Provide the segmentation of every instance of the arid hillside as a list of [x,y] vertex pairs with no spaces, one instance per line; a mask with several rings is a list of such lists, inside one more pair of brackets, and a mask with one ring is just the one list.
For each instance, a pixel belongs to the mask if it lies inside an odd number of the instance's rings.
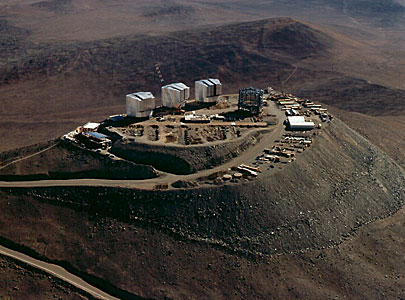
[[[385,64],[387,56],[379,50],[354,41],[350,37],[288,18],[256,21],[189,31],[183,31],[157,36],[130,36],[91,42],[78,42],[63,44],[34,43],[29,39],[30,32],[14,25],[5,19],[0,27],[2,44],[7,58],[1,62],[0,83],[0,100],[1,132],[6,142],[1,144],[2,151],[55,138],[89,120],[102,120],[108,115],[124,112],[124,95],[130,92],[145,90],[152,91],[160,98],[160,85],[153,66],[154,62],[159,62],[166,82],[183,81],[191,86],[196,79],[208,76],[221,77],[226,91],[234,91],[243,86],[258,85],[264,87],[270,85],[315,98],[330,105],[343,109],[376,115],[402,114],[404,91],[394,87],[403,84],[400,69],[402,65],[393,62]],[[369,81],[375,78],[375,70],[381,68],[382,63],[388,71],[373,84]],[[281,85],[297,66],[297,71],[291,80]],[[350,53],[366,53],[358,58],[351,58]],[[376,65],[375,58],[381,55],[381,62]],[[391,88],[381,86],[389,81]],[[373,105],[368,105],[371,99]]]
[[[226,298],[244,299],[253,295],[259,299],[276,298],[292,298],[331,299],[337,296],[351,299],[390,298],[403,294],[403,273],[400,249],[402,235],[400,217],[405,194],[403,169],[378,148],[336,119],[322,131],[310,149],[305,151],[293,164],[263,173],[263,177],[242,183],[187,189],[145,191],[123,188],[79,187],[2,188],[1,206],[4,212],[0,221],[13,226],[0,227],[0,233],[6,243],[21,250],[33,249],[30,254],[64,264],[72,270],[92,275],[94,284],[101,286],[110,283],[114,287],[127,292],[125,299],[138,296],[155,299]],[[390,219],[392,223],[387,231],[383,231],[384,226]],[[389,244],[389,248],[381,247],[383,241]],[[395,244],[392,239],[398,239],[399,244]],[[26,223],[18,222],[23,217]]]
[[54,299],[90,300],[97,299],[90,295],[58,279],[25,264],[4,256],[0,256],[0,297],[4,299]]
[[[405,155],[405,35],[404,2],[396,0],[309,0],[255,1],[251,6],[240,0],[172,1],[88,0],[3,0],[0,5],[0,166],[3,178],[35,175],[34,179],[100,177],[117,178],[115,170],[125,168],[118,176],[136,176],[138,165],[103,161],[88,152],[75,151],[57,143],[57,138],[87,121],[101,121],[110,115],[125,112],[125,94],[142,90],[151,91],[160,99],[160,85],[153,64],[159,62],[166,83],[181,81],[193,87],[194,80],[209,76],[221,78],[226,94],[251,85],[263,88],[270,86],[321,102],[337,118],[309,151],[302,154],[302,160],[270,173],[268,177],[236,186],[210,186],[139,193],[131,189],[106,187],[0,188],[0,242],[18,250],[61,264],[91,280],[93,284],[116,293],[123,299],[137,299],[141,296],[162,299],[405,299],[404,247],[405,229],[403,204]],[[8,280],[0,280],[0,298],[49,299],[86,299],[91,297],[57,280],[12,260],[0,256],[0,271]],[[33,153],[39,153],[12,164],[7,163]]]
[[[217,25],[247,21],[252,21],[272,17],[288,16],[314,23],[334,26],[342,26],[347,29],[354,28],[367,31],[371,35],[380,37],[380,43],[389,40],[394,41],[404,24],[403,14],[405,10],[403,2],[392,0],[366,0],[362,1],[350,0],[343,1],[319,0],[301,1],[297,0],[255,1],[254,5],[247,5],[243,2],[235,0],[221,0],[196,1],[174,0],[169,1],[155,0],[143,1],[111,0],[98,1],[80,0],[4,0],[0,5],[0,13],[18,26],[32,31],[31,39],[38,42],[87,41],[137,34],[153,35],[187,29],[194,29],[208,25]],[[396,46],[401,47],[397,40]],[[365,39],[370,41],[370,36]],[[381,28],[384,33],[379,32]]]

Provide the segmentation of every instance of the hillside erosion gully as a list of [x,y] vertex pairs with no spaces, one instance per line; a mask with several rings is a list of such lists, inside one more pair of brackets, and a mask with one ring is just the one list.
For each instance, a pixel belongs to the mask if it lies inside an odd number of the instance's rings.
[[314,141],[314,145],[309,150],[302,153],[295,162],[284,165],[282,169],[267,169],[255,180],[185,189],[153,190],[143,190],[136,188],[81,186],[53,186],[42,181],[30,188],[6,187],[0,188],[7,193],[30,196],[37,200],[87,211],[95,215],[112,217],[127,222],[158,228],[179,238],[210,243],[234,251],[264,254],[284,253],[310,249],[327,247],[340,242],[363,224],[385,217],[396,211],[403,205],[405,193],[404,171],[381,150],[356,133],[339,120],[335,119],[330,125],[325,127]]

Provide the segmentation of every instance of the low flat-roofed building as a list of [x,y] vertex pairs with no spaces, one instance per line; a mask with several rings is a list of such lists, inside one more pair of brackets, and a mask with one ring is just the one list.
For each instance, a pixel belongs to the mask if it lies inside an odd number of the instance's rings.
[[90,122],[89,122],[82,126],[82,128],[83,132],[96,131],[97,131],[97,130],[100,125],[100,123]]
[[87,132],[89,133],[85,133],[84,135],[92,138],[99,141],[106,141],[111,139],[108,136],[101,133],[95,132]]
[[190,88],[183,83],[173,83],[162,87],[162,105],[166,107],[173,108],[183,107],[186,103],[186,102],[190,97]]
[[86,147],[93,149],[98,148],[102,148],[104,149],[112,145],[112,142],[109,136],[96,132],[89,131],[91,132],[84,132],[80,134],[77,136],[79,141],[80,141],[87,146]]
[[186,114],[184,118],[184,122],[187,123],[210,123],[210,118],[204,115],[198,115],[190,114]]
[[195,81],[195,100],[199,102],[210,103],[216,103],[218,99],[218,98],[222,93],[222,86],[221,82],[217,79],[205,79],[201,80]]
[[314,128],[315,127],[315,123],[311,121],[307,121],[304,116],[288,116],[287,119],[288,126],[290,130],[310,130]]
[[141,118],[148,117],[156,106],[155,98],[152,93],[148,92],[139,92],[126,95],[126,111],[128,116]]

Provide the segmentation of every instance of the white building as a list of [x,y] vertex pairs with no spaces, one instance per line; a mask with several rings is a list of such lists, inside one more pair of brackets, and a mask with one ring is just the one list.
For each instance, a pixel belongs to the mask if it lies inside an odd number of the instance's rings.
[[217,102],[218,98],[218,96],[222,94],[222,86],[221,82],[217,79],[203,79],[205,80],[201,80],[195,81],[195,97],[196,101],[201,102],[209,103],[213,103]]
[[289,116],[287,119],[288,125],[290,130],[310,130],[314,128],[315,126],[314,122],[305,120],[305,117],[303,116]]
[[173,83],[162,87],[162,105],[166,107],[176,108],[179,107],[183,107],[188,99],[190,98],[190,88],[183,83]]
[[139,93],[134,93],[126,95],[126,111],[128,116],[133,117],[148,117],[156,106],[155,103],[155,98],[152,93],[148,92],[137,92]]
[[98,127],[99,127],[100,123],[89,122],[87,123],[86,124],[82,126],[82,131],[84,132],[97,131]]

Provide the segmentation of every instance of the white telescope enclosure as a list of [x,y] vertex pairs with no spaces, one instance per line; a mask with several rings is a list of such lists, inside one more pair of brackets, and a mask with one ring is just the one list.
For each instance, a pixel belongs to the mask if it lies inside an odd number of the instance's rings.
[[162,105],[166,107],[173,108],[183,107],[190,96],[190,88],[183,83],[173,83],[162,87]]
[[155,98],[152,93],[148,92],[139,92],[126,95],[126,111],[128,116],[133,117],[148,117],[156,106],[155,102]]
[[222,94],[222,86],[221,82],[217,79],[205,79],[201,80],[195,81],[195,97],[196,101],[201,102],[209,103],[213,103],[217,102],[218,98],[218,96]]

